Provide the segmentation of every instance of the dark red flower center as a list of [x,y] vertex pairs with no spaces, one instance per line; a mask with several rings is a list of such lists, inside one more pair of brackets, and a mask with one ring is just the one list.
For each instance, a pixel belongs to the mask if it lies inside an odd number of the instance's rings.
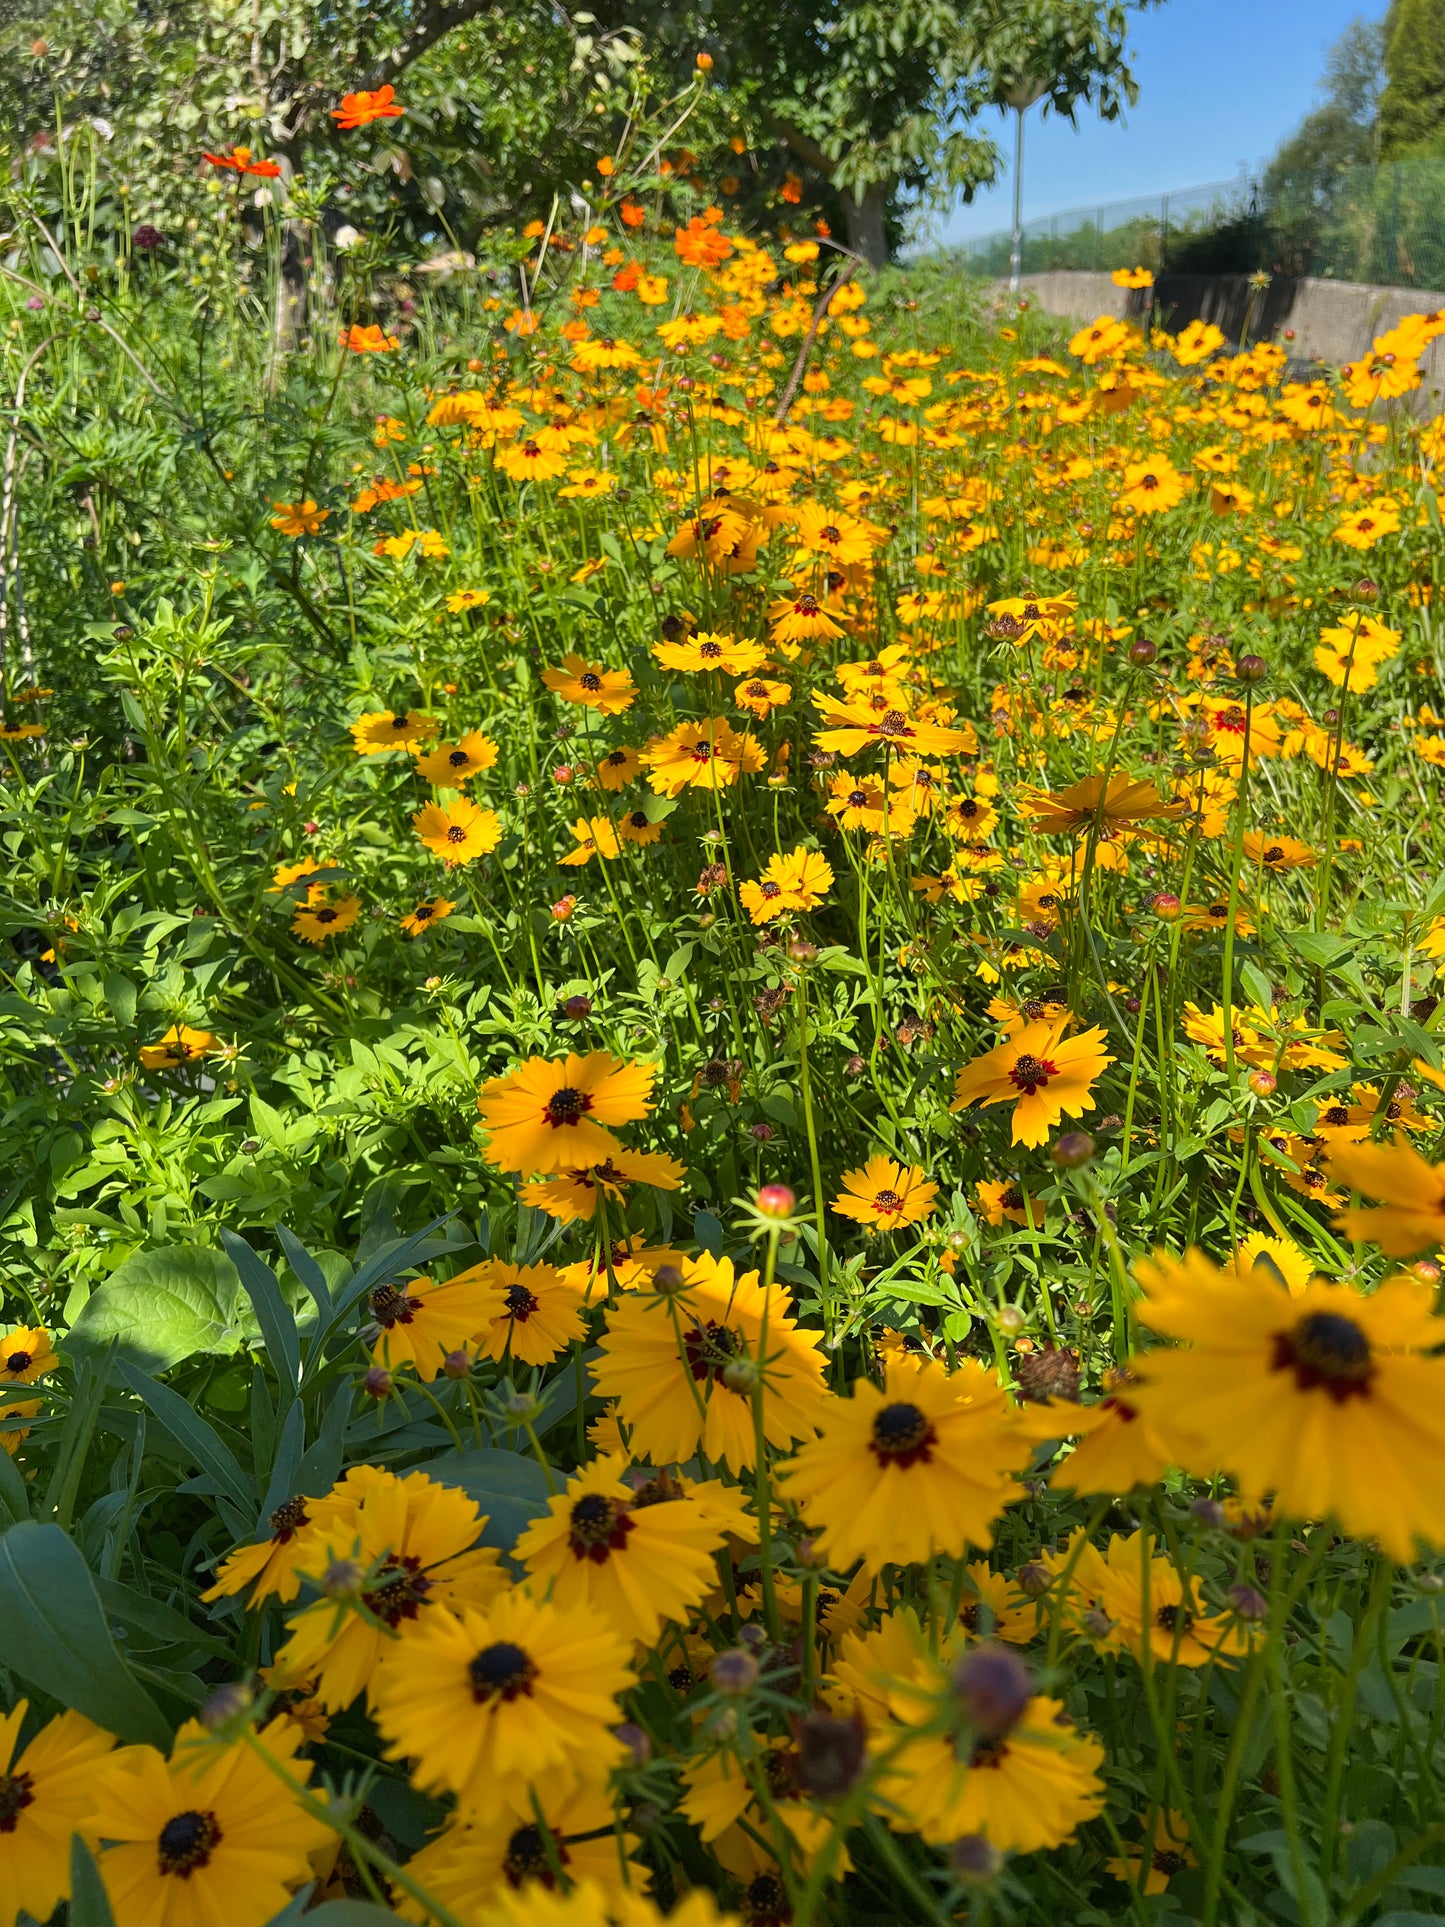
[[695,1381],[709,1381],[745,1349],[741,1339],[731,1331],[712,1320],[705,1325],[696,1324],[682,1336],[685,1359]]
[[1057,1066],[1050,1060],[1040,1058],[1026,1052],[1019,1055],[1009,1073],[1010,1079],[1021,1093],[1032,1096],[1040,1089],[1046,1088],[1051,1079],[1059,1075]]
[[578,677],[579,686],[590,693],[595,693],[601,690],[603,686],[601,677],[592,671],[586,671]]
[[890,1189],[883,1189],[876,1193],[874,1200],[874,1207],[881,1214],[894,1214],[902,1209],[903,1200],[899,1193]]
[[782,893],[782,888],[776,881],[766,880],[760,884],[760,894],[765,898],[770,900],[779,897]]
[[575,1559],[604,1565],[612,1551],[622,1549],[633,1527],[626,1506],[602,1493],[587,1493],[575,1502],[570,1513],[570,1545]]
[[399,1324],[412,1324],[419,1303],[394,1286],[386,1284],[370,1293],[369,1305],[373,1318],[388,1330]]
[[414,1620],[432,1587],[430,1582],[421,1572],[419,1559],[412,1555],[389,1557],[379,1568],[376,1583],[361,1596],[369,1611],[393,1630],[404,1620]]
[[906,716],[894,708],[885,712],[877,726],[878,733],[891,737],[899,737],[914,733],[909,729]]
[[893,1465],[905,1469],[917,1463],[928,1463],[938,1437],[929,1417],[916,1405],[906,1401],[896,1401],[882,1407],[876,1415],[871,1430],[870,1448],[881,1466]]
[[0,1775],[0,1834],[10,1833],[16,1830],[20,1813],[34,1802],[33,1776],[25,1772]]
[[525,1650],[514,1643],[502,1641],[494,1643],[478,1652],[469,1663],[468,1672],[473,1698],[480,1705],[500,1700],[510,1703],[523,1694],[530,1695],[539,1670]]
[[468,753],[464,749],[456,748],[451,751],[448,756],[448,765],[453,768],[460,768],[469,763],[471,759]]
[[300,1497],[294,1497],[287,1500],[270,1513],[268,1522],[275,1542],[279,1544],[288,1543],[300,1529],[310,1522],[306,1509],[306,1501]]
[[1274,1334],[1271,1370],[1293,1370],[1297,1387],[1300,1391],[1322,1390],[1338,1405],[1352,1398],[1366,1396],[1375,1371],[1369,1337],[1352,1318],[1337,1312],[1315,1312],[1300,1319],[1288,1332]]
[[158,1835],[158,1871],[185,1879],[208,1864],[223,1836],[214,1813],[188,1810],[168,1820]]
[[699,655],[706,660],[718,660],[724,653],[721,645],[715,641],[708,641],[699,644],[698,649]]
[[[533,1823],[516,1829],[510,1836],[501,1869],[510,1886],[517,1888],[528,1882],[537,1882],[549,1889],[555,1889],[557,1881],[541,1828]],[[561,1840],[554,1834],[551,1844],[558,1863],[565,1867],[569,1859]]]
[[539,1309],[539,1302],[533,1293],[523,1285],[517,1284],[507,1288],[504,1300],[509,1316],[518,1322],[525,1322]]
[[555,1128],[575,1126],[584,1114],[593,1109],[592,1097],[584,1091],[571,1087],[562,1087],[552,1094],[544,1109],[544,1116],[547,1122]]
[[32,1367],[33,1355],[26,1351],[20,1350],[10,1354],[5,1361],[6,1370],[12,1374],[19,1375],[27,1371]]

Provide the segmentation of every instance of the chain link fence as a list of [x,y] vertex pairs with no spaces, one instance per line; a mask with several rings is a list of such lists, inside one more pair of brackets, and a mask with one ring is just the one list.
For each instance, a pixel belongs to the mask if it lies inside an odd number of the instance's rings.
[[[1341,171],[1313,192],[1271,195],[1262,181],[1249,175],[1159,195],[1068,210],[1023,226],[1022,270],[1025,274],[1070,269],[1104,272],[1141,265],[1155,272],[1276,274],[1437,289],[1445,288],[1445,159],[1428,159]],[[965,243],[951,252],[972,273],[997,278],[1009,273],[1010,232],[1006,228]]]

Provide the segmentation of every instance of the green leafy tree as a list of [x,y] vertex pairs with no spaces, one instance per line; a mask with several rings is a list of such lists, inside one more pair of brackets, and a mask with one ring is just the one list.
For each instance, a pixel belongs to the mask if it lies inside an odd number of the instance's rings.
[[978,118],[1022,84],[1051,111],[1071,116],[1086,104],[1112,120],[1137,96],[1124,42],[1131,13],[1151,0],[735,0],[724,18],[701,6],[639,6],[632,0],[598,1],[599,16],[642,24],[650,43],[688,55],[704,47],[743,119],[777,143],[813,198],[840,211],[851,246],[874,264],[882,263],[907,203],[942,205],[996,178],[1000,148]]
[[1271,229],[1271,264],[1279,271],[1307,273],[1323,227],[1336,212],[1347,169],[1373,165],[1379,158],[1381,93],[1385,82],[1385,22],[1356,20],[1345,30],[1327,54],[1321,103],[1279,147],[1265,170],[1261,187]]
[[1385,67],[1388,80],[1380,104],[1380,158],[1391,161],[1436,146],[1445,135],[1445,0],[1394,0],[1386,19]]

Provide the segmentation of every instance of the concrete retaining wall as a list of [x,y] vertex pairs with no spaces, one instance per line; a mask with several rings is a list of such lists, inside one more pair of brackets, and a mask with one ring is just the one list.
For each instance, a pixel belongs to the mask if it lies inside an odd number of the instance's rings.
[[[1338,365],[1367,355],[1374,337],[1394,326],[1404,315],[1445,308],[1445,292],[1304,278],[1275,278],[1249,309],[1251,291],[1244,275],[1200,275],[1160,274],[1152,294],[1158,323],[1176,331],[1197,318],[1216,323],[1232,342],[1238,343],[1248,313],[1250,340],[1273,339],[1297,361]],[[1149,296],[1116,287],[1107,273],[1060,271],[1022,276],[1021,289],[1043,312],[1084,322],[1103,314],[1140,319],[1148,312]],[[1424,399],[1432,412],[1439,408],[1445,382],[1445,340],[1444,336],[1430,347],[1422,363],[1425,379]],[[1007,282],[993,283],[997,297],[1008,300]]]

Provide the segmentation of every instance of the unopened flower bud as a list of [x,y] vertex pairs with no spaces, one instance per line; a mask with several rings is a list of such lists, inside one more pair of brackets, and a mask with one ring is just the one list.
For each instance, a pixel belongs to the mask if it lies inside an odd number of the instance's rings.
[[1225,1509],[1218,1500],[1207,1496],[1201,1496],[1192,1502],[1189,1509],[1190,1515],[1199,1524],[1212,1529],[1217,1529],[1225,1524],[1227,1517]]
[[512,1392],[503,1403],[503,1409],[508,1418],[521,1425],[529,1424],[535,1420],[540,1411],[540,1402],[532,1394],[525,1392]]
[[805,939],[794,939],[788,944],[787,953],[790,959],[796,963],[805,964],[814,961],[818,954],[818,947]]
[[1020,1589],[1027,1597],[1038,1598],[1047,1593],[1053,1582],[1052,1576],[1045,1565],[1037,1561],[1031,1561],[1021,1567],[1016,1577]]
[[228,1725],[246,1712],[253,1703],[254,1696],[250,1688],[242,1682],[233,1682],[218,1687],[205,1702],[198,1717],[208,1731],[215,1732]]
[[1102,1640],[1108,1637],[1115,1624],[1108,1614],[1098,1607],[1094,1607],[1081,1617],[1081,1625],[1086,1634],[1093,1638]]
[[1272,1072],[1260,1068],[1252,1071],[1246,1081],[1249,1089],[1256,1097],[1265,1098],[1272,1096],[1277,1089],[1277,1079]]
[[642,1727],[632,1722],[627,1722],[613,1729],[614,1736],[629,1752],[632,1764],[639,1767],[647,1766],[652,1758],[652,1744],[650,1736]]
[[749,1650],[761,1651],[767,1645],[768,1635],[764,1626],[754,1621],[746,1624],[739,1630],[738,1643]]
[[672,1296],[684,1288],[685,1278],[681,1268],[669,1263],[658,1266],[652,1275],[653,1290],[661,1296]]
[[1051,1156],[1056,1165],[1066,1169],[1078,1168],[1090,1163],[1095,1153],[1095,1140],[1087,1132],[1080,1130],[1065,1133],[1057,1140],[1052,1148]]
[[1226,1596],[1233,1611],[1240,1618],[1254,1623],[1268,1618],[1269,1602],[1265,1595],[1252,1585],[1242,1582],[1229,1588]]
[[775,1135],[774,1127],[766,1122],[758,1121],[749,1126],[749,1134],[756,1141],[762,1143],[771,1141]]
[[368,1396],[379,1400],[388,1397],[393,1387],[392,1374],[384,1368],[374,1365],[367,1370],[362,1379],[362,1390]]
[[1435,1573],[1421,1573],[1415,1579],[1416,1590],[1425,1594],[1436,1594],[1445,1589],[1445,1579]]
[[791,1215],[796,1205],[796,1194],[787,1186],[779,1183],[762,1186],[757,1194],[756,1208],[764,1217],[784,1219]]
[[965,1654],[953,1670],[952,1685],[963,1716],[973,1734],[983,1738],[999,1738],[1011,1731],[1022,1717],[1032,1696],[1032,1683],[1027,1669],[1020,1658],[1003,1646],[989,1643],[978,1646]]
[[797,1564],[810,1571],[826,1570],[828,1563],[827,1555],[819,1549],[817,1541],[809,1536],[800,1540],[795,1549],[794,1557]]
[[446,1354],[442,1361],[442,1370],[445,1376],[454,1380],[462,1380],[469,1377],[472,1369],[472,1360],[470,1354],[464,1350],[455,1350]]
[[551,774],[553,782],[561,787],[569,785],[574,781],[575,771],[571,764],[561,763],[553,767]]
[[859,1713],[846,1720],[815,1712],[795,1721],[793,1731],[796,1756],[793,1773],[798,1790],[821,1799],[837,1799],[856,1783],[866,1759],[866,1727]]
[[1004,1856],[984,1834],[972,1834],[961,1837],[950,1845],[948,1856],[950,1869],[962,1883],[972,1886],[983,1886],[995,1880],[1004,1867]]
[[1238,658],[1236,664],[1236,679],[1250,685],[1259,684],[1268,673],[1268,666],[1264,658],[1251,652]]
[[1133,642],[1128,651],[1128,661],[1136,667],[1146,667],[1154,663],[1158,655],[1157,645],[1148,638],[1140,637]]
[[324,1596],[333,1599],[344,1599],[358,1595],[365,1576],[364,1568],[354,1560],[341,1559],[332,1562],[320,1578],[320,1589]]
[[567,998],[562,1005],[562,1014],[571,1021],[581,1021],[588,1017],[592,1010],[592,1000],[586,995],[578,994]]
[[1163,921],[1172,922],[1178,919],[1183,909],[1182,900],[1175,894],[1168,892],[1161,892],[1154,896],[1150,906],[1154,914]]
[[1442,1274],[1440,1265],[1433,1260],[1421,1259],[1415,1261],[1408,1269],[1408,1274],[1423,1283],[1433,1286],[1439,1286]]
[[1027,1322],[1026,1315],[1016,1306],[1004,1306],[995,1313],[995,1322],[999,1331],[1007,1335],[1017,1335],[1025,1330]]
[[725,1388],[734,1393],[743,1396],[749,1396],[763,1383],[763,1369],[760,1363],[752,1358],[744,1355],[729,1360],[718,1375]]
[[717,1654],[713,1660],[709,1672],[709,1680],[715,1691],[729,1697],[739,1697],[750,1692],[758,1681],[760,1670],[758,1663],[752,1654],[740,1648],[732,1648]]

